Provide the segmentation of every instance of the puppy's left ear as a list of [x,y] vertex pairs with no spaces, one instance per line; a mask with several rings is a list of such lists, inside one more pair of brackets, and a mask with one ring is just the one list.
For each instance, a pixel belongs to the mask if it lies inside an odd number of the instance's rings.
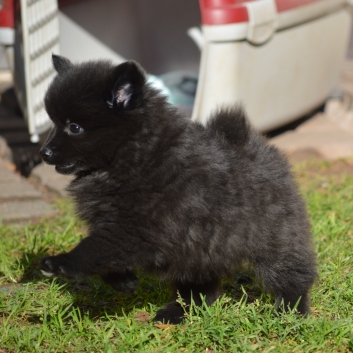
[[133,109],[140,105],[142,98],[142,89],[146,81],[146,76],[144,70],[140,66],[140,65],[133,61],[129,61],[115,67],[113,74],[114,82],[114,86],[112,92],[112,96],[111,100],[107,102],[109,107],[113,108],[115,106],[126,109]]
[[66,72],[69,68],[73,66],[69,59],[65,58],[65,57],[53,54],[52,55],[52,62],[55,69],[59,74]]

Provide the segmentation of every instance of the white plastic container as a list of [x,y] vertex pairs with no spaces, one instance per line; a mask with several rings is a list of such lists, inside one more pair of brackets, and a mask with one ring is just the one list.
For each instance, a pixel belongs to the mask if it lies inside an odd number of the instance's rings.
[[345,57],[348,43],[351,18],[346,0],[200,0],[204,41],[202,51],[199,81],[192,118],[204,124],[210,113],[218,107],[236,103],[242,103],[254,125],[261,131],[268,131],[290,122],[304,115],[322,104],[337,84]]

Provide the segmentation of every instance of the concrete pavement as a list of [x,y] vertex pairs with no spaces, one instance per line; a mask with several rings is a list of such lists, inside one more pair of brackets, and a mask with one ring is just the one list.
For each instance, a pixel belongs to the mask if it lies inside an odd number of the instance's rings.
[[59,196],[63,196],[64,197],[68,195],[65,189],[71,180],[73,176],[62,175],[56,172],[54,166],[50,166],[46,164],[42,163],[34,168],[32,171],[31,178],[42,185],[50,191],[54,193]]
[[353,112],[345,109],[339,100],[333,100],[328,102],[324,113],[317,114],[301,125],[294,130],[288,131],[271,139],[270,143],[276,146],[287,155],[291,162],[296,162],[310,158],[318,158],[331,160],[335,159],[348,157],[353,155],[353,120],[346,120],[346,127],[343,119],[353,116]]
[[45,195],[39,188],[35,188],[28,180],[16,174],[12,164],[3,159],[0,159],[0,222],[7,223],[18,223],[36,219],[45,216],[53,215],[56,211],[55,207],[49,202],[46,199]]

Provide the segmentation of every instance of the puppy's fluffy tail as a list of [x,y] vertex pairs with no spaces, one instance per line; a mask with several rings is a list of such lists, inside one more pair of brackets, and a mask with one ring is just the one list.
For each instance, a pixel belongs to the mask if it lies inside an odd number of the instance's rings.
[[245,113],[241,106],[235,106],[230,108],[223,108],[217,111],[212,115],[207,124],[207,128],[211,129],[211,130],[224,136],[227,141],[236,146],[240,146],[245,145],[253,131],[249,123]]

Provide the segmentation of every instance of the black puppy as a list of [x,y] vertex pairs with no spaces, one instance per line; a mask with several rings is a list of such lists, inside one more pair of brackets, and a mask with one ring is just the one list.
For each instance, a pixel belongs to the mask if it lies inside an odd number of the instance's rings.
[[[207,304],[214,302],[221,293],[220,285],[223,278],[231,277],[239,265],[252,264],[257,277],[262,279],[264,289],[275,296],[277,305],[283,303],[285,308],[297,306],[298,312],[309,313],[308,293],[317,275],[315,255],[313,251],[305,207],[290,173],[286,160],[256,132],[250,126],[241,108],[222,109],[215,114],[206,127],[180,116],[159,92],[147,84],[145,74],[138,64],[130,61],[117,66],[101,61],[75,65],[65,58],[53,55],[54,67],[58,73],[48,90],[45,99],[46,109],[55,126],[40,152],[44,161],[55,166],[59,173],[76,175],[68,189],[76,202],[79,216],[87,221],[89,234],[71,252],[41,259],[41,268],[44,275],[76,279],[96,274],[116,289],[133,292],[138,284],[134,271],[139,270],[169,280],[176,297],[178,292],[188,305],[193,297],[197,305],[201,303],[200,294],[205,295]],[[179,303],[174,300],[156,313],[155,321],[179,323],[185,314]]]

